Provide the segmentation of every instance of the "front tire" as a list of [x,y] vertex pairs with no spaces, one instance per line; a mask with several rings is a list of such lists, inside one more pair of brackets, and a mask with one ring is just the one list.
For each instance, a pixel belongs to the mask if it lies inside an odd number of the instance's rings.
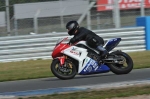
[[77,70],[76,71],[76,66],[69,60],[65,60],[65,64],[61,66],[60,63],[60,61],[58,59],[54,59],[51,64],[51,67],[50,67],[53,74],[58,78],[64,80],[71,79],[75,77]]
[[126,53],[119,51],[115,51],[117,52],[112,52],[111,55],[116,55],[124,58],[125,60],[124,64],[117,64],[113,63],[111,64],[107,64],[112,72],[116,74],[128,74],[130,71],[131,73],[131,71],[133,68],[133,61],[131,57]]

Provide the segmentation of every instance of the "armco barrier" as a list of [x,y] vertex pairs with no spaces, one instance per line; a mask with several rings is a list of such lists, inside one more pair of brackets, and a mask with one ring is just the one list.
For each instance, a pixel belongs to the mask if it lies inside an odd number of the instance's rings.
[[[46,59],[51,58],[51,53],[53,49],[58,38],[66,37],[67,36],[69,37],[67,33],[66,32],[62,32],[60,33],[54,33],[40,34],[30,35],[18,36],[4,37],[0,37],[0,62],[4,62],[19,61],[34,59]],[[122,38],[122,40],[118,46],[118,47],[113,50],[122,50],[126,52],[141,51],[146,50],[145,41],[145,34],[144,27],[136,27],[134,28],[130,28],[116,29],[98,30],[92,30],[96,33],[102,37],[106,40],[113,38],[120,37]]]

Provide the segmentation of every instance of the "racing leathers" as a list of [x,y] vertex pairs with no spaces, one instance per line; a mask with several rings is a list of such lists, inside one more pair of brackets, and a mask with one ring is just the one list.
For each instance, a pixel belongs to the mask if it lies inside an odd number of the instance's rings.
[[91,47],[92,48],[94,48],[101,52],[103,52],[101,56],[101,57],[105,57],[108,53],[106,49],[104,47],[103,49],[104,42],[103,38],[102,38],[93,32],[83,27],[80,27],[77,32],[78,33],[75,33],[73,38],[71,38],[69,43],[72,43],[73,44],[77,42],[82,40],[86,41],[87,45]]

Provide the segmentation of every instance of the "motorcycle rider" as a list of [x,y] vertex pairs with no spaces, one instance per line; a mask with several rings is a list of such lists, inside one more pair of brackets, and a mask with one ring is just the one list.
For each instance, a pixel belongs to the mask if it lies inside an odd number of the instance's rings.
[[69,21],[66,25],[66,29],[68,30],[68,34],[70,35],[74,35],[74,37],[70,39],[69,43],[74,44],[76,42],[83,40],[85,40],[88,46],[90,46],[92,48],[96,49],[100,52],[102,52],[102,53],[101,57],[103,58],[107,56],[108,53],[106,49],[104,47],[103,49],[104,42],[103,38],[97,35],[93,32],[92,31],[87,29],[83,27],[80,27],[77,21]]

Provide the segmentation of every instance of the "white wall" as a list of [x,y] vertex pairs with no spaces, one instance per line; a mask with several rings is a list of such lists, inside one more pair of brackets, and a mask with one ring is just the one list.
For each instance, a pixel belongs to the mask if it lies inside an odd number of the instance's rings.
[[88,5],[88,0],[84,1],[86,0],[76,0],[72,1],[72,0],[71,1],[67,0],[68,1],[58,1],[44,2],[32,3],[16,4],[14,6],[15,17],[16,19],[33,18],[37,12],[39,9],[40,11],[40,15],[39,13],[38,17],[43,17],[58,16],[65,15],[80,14],[84,12]]

